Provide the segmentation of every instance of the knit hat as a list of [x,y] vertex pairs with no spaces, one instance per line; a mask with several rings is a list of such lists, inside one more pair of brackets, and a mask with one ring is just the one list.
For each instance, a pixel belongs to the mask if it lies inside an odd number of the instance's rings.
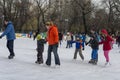
[[101,32],[108,35],[108,33],[106,29],[102,29]]
[[37,40],[43,39],[42,38],[42,37],[39,33],[37,36]]

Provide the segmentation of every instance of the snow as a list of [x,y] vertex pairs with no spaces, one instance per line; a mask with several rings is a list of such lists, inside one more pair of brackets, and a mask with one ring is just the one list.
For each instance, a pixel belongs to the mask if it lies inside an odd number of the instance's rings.
[[[73,60],[74,49],[75,49],[74,45],[73,44],[73,48],[68,49],[64,48],[66,47],[66,43],[67,42],[63,41],[62,46],[59,47],[58,52],[60,57],[61,63],[61,64],[60,68],[55,68],[54,60],[54,56],[52,56],[52,63],[51,67],[46,67],[45,64],[41,65],[35,64],[36,58],[36,53],[37,55],[36,48],[36,41],[33,41],[33,39],[23,38],[17,38],[15,41],[15,54],[16,54],[15,58],[11,60],[7,59],[7,57],[9,54],[8,50],[6,47],[6,39],[4,38],[0,40],[0,80],[120,80],[120,76],[119,78],[120,72],[120,52],[119,54],[120,49],[118,48],[116,44],[114,44],[114,47],[112,51],[111,49],[110,56],[110,60],[112,65],[111,65],[104,67],[105,61],[104,54],[103,56],[102,46],[100,46],[99,53],[99,60],[98,65],[94,65],[88,64],[89,59],[90,61],[91,53],[91,49],[88,45],[83,52],[85,59],[84,61],[81,60],[79,56],[78,56],[77,60]],[[44,63],[46,60],[47,54],[47,50],[48,46],[49,45],[45,44],[44,57]]]

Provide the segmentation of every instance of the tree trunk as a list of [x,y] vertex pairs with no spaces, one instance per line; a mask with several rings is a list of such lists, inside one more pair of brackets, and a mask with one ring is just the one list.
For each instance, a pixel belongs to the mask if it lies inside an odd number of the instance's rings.
[[88,33],[87,29],[86,20],[86,14],[85,14],[83,9],[82,15],[83,23],[85,31],[85,35],[86,34]]

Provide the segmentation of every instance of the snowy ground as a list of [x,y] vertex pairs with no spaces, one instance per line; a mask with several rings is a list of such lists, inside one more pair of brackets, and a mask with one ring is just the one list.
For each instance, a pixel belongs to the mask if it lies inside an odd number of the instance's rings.
[[[0,80],[120,80],[120,52],[119,54],[120,49],[118,49],[116,45],[114,45],[114,49],[110,52],[111,64],[113,65],[105,67],[104,68],[105,59],[103,55],[102,46],[100,46],[99,55],[99,60],[98,65],[94,65],[88,64],[89,58],[90,60],[91,49],[88,45],[83,53],[85,58],[85,59],[83,62],[78,55],[78,60],[73,60],[74,47],[70,49],[67,49],[65,48],[66,44],[64,41],[63,44],[60,48],[59,46],[59,54],[61,62],[61,64],[60,68],[54,68],[54,58],[52,55],[52,67],[46,67],[43,65],[39,65],[34,63],[36,59],[36,55],[37,53],[35,49],[36,49],[36,41],[34,41],[31,39],[24,38],[20,38],[15,40],[15,51],[16,57],[12,60],[7,59],[7,57],[9,54],[9,53],[6,47],[6,39],[4,38],[0,40]],[[44,57],[44,61],[46,60],[47,54],[47,45],[45,45]]]

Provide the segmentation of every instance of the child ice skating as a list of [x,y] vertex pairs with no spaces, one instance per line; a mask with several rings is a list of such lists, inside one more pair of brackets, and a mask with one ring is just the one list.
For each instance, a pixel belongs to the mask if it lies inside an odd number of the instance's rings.
[[98,44],[103,44],[103,48],[104,54],[106,61],[105,65],[107,65],[109,63],[110,65],[109,60],[110,62],[109,57],[109,53],[111,49],[111,43],[113,40],[109,35],[107,31],[105,30],[107,29],[102,29],[101,32],[103,36],[103,38],[101,42]]
[[72,41],[70,33],[68,31],[66,38],[67,43],[66,48],[70,48],[71,46],[71,39]]
[[41,64],[43,63],[43,55],[44,47],[44,43],[45,43],[47,42],[43,39],[42,38],[42,37],[39,33],[37,36],[37,61],[34,63]]
[[79,54],[82,60],[84,60],[84,57],[82,53],[82,39],[78,38],[77,37],[76,41],[71,42],[74,43],[76,43],[76,47],[73,59],[77,59],[77,54],[79,51]]
[[98,55],[99,43],[97,37],[96,33],[97,34],[95,31],[96,30],[91,30],[91,38],[89,42],[86,44],[90,44],[91,48],[92,48],[91,59],[89,62],[89,63],[94,64],[96,65],[98,61]]

